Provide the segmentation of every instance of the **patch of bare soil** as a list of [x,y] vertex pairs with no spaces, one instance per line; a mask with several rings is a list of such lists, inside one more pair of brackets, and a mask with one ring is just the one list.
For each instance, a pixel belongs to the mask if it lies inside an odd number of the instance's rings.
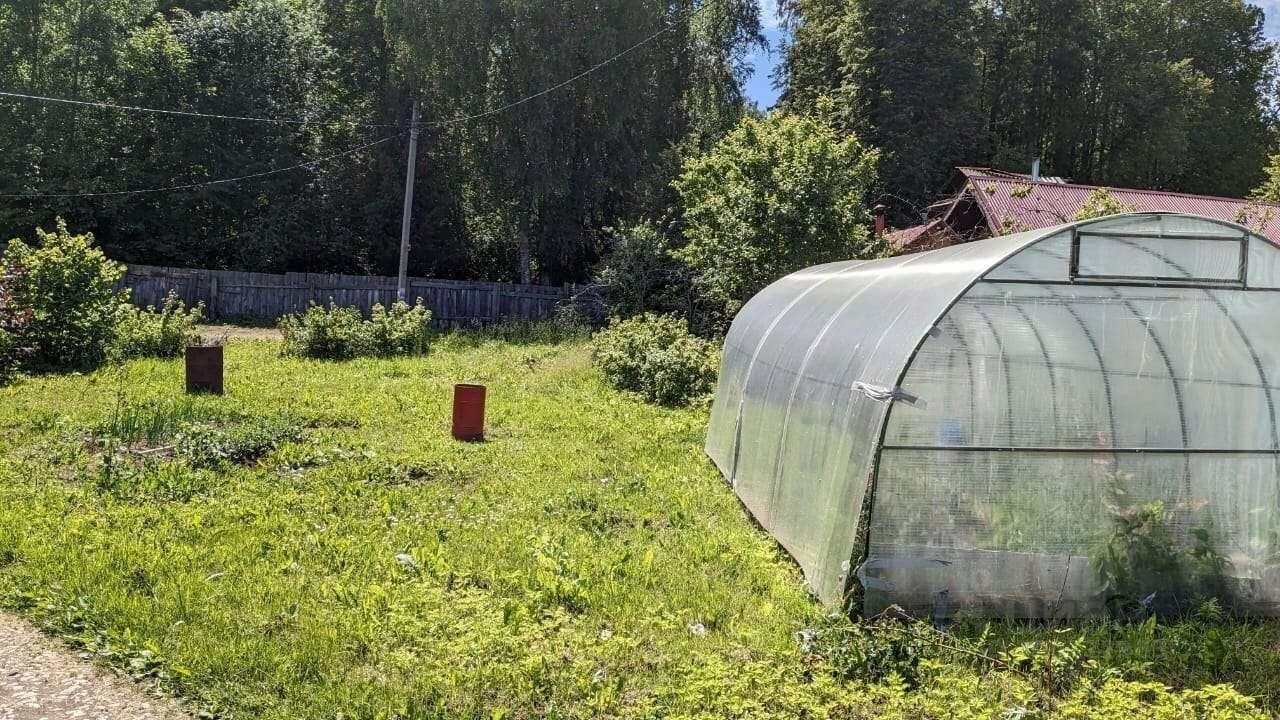
[[280,332],[277,328],[261,327],[249,327],[220,324],[218,325],[205,325],[200,327],[199,331],[206,341],[237,340],[267,340],[278,341],[282,339]]
[[191,716],[174,701],[152,696],[135,683],[78,657],[52,639],[42,634],[20,619],[0,612],[0,720],[191,720]]

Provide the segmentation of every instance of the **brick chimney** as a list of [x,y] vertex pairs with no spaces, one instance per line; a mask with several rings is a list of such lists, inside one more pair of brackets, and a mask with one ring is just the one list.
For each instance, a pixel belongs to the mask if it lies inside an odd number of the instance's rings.
[[883,204],[878,204],[873,208],[875,219],[875,237],[879,238],[885,235],[887,227],[886,213],[888,208]]

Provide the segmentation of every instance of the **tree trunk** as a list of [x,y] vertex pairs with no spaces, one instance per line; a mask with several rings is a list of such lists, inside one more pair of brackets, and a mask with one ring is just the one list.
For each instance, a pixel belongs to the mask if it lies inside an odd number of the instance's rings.
[[528,232],[522,228],[519,232],[518,237],[519,250],[520,280],[523,285],[531,285],[531,253]]

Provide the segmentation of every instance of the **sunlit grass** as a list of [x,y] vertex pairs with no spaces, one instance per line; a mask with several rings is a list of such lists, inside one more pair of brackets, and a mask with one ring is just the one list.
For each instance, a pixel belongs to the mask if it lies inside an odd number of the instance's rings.
[[[702,452],[706,409],[660,409],[609,389],[590,364],[586,340],[538,326],[442,337],[428,357],[336,363],[281,358],[278,342],[236,341],[227,346],[227,396],[184,396],[181,361],[138,361],[85,376],[39,377],[0,390],[0,601],[97,656],[218,716],[257,719],[628,717],[993,717],[1045,706],[1024,677],[936,651],[914,690],[892,680],[868,683],[857,669],[877,662],[855,645],[824,658],[804,654],[796,631],[825,624],[793,564],[755,527]],[[1097,628],[1089,642],[1107,666],[1188,688],[1239,677],[1247,690],[1274,702],[1268,663],[1195,659],[1206,647],[1184,632],[1179,666],[1142,631]],[[449,439],[450,387],[461,380],[489,385],[488,442],[462,445]],[[993,653],[1040,634],[1032,628],[982,635]],[[1123,702],[1155,702],[1145,687],[1107,686]],[[1212,691],[1203,696],[1160,696],[1158,700],[1207,707],[1224,702]],[[1266,655],[1268,636],[1258,631],[1248,651]],[[1215,634],[1218,646],[1246,630]],[[1088,687],[1075,698],[1092,708]]]
[[[183,397],[180,362],[139,361],[84,377],[44,377],[0,390],[0,541],[10,552],[0,586],[33,613],[82,614],[76,621],[119,645],[149,646],[175,672],[169,681],[207,705],[245,717],[357,717],[422,705],[462,714],[505,708],[586,715],[630,702],[664,678],[677,677],[697,654],[794,662],[793,632],[816,612],[791,565],[744,518],[734,498],[701,454],[704,412],[656,409],[606,389],[591,369],[584,342],[506,342],[490,337],[445,339],[427,358],[331,363],[281,359],[274,343],[232,343],[227,350],[227,397]],[[125,488],[158,471],[197,474],[163,451],[187,424],[284,415],[300,419],[305,439],[283,445],[255,466],[225,465],[186,502],[102,489],[99,436],[161,451],[122,459]],[[456,380],[489,384],[489,442],[469,446],[449,440],[449,398]]]

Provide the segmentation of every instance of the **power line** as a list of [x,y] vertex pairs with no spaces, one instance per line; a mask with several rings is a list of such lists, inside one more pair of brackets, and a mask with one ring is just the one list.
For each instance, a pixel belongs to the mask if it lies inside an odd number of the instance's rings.
[[196,112],[123,105],[96,101],[87,101],[0,91],[0,97],[29,101],[33,101],[125,111],[185,117],[276,124],[301,125],[339,125],[361,127],[372,127],[387,128],[404,126],[393,124],[362,123],[351,121],[335,121],[267,118],[261,117],[212,114]]
[[[240,182],[309,167],[340,158],[389,141],[402,135],[400,133],[330,156],[288,167],[231,178],[159,188],[93,193],[33,194],[0,194],[0,198],[21,199],[50,199],[115,197],[193,189]],[[334,121],[320,121],[212,114],[123,105],[93,101],[85,101],[0,91],[0,97],[31,101],[48,102],[109,109],[187,117],[279,124],[305,125],[310,124],[345,125],[356,127],[405,127],[397,125]],[[477,120],[504,112],[555,92],[578,81],[623,58],[676,28],[674,21],[668,21],[664,27],[612,56],[556,84],[524,97],[481,112],[428,123],[411,123],[410,128],[447,126]],[[709,7],[711,3],[705,3],[686,15],[686,21],[691,20]]]
[[5,194],[0,196],[4,198],[25,199],[89,198],[126,196],[142,194],[149,194],[181,190],[194,189],[227,184],[274,175],[311,167],[344,157],[387,142],[399,137],[401,133],[383,138],[339,153],[296,165],[230,178],[150,189],[89,193],[39,194]]
[[[350,121],[337,121],[290,119],[215,114],[125,105],[95,101],[77,100],[4,91],[0,91],[0,96],[24,101],[43,102],[173,116],[275,124],[300,125],[331,125],[358,127],[403,128],[407,126],[394,124],[365,123]],[[668,21],[664,27],[631,46],[561,82],[514,101],[476,113],[438,121],[418,124],[417,127],[438,127],[459,124],[489,117],[528,103],[566,87],[629,55],[675,28],[675,21]],[[691,20],[712,5],[705,3],[686,15],[686,20]]]
[[[428,123],[425,126],[434,127],[463,123],[498,114],[522,105],[566,87],[639,49],[672,30],[676,26],[670,21],[663,28],[620,52],[561,82],[533,94],[491,109],[475,114],[462,116],[447,120]],[[704,4],[687,15],[687,20],[691,20],[710,6],[710,2]]]

